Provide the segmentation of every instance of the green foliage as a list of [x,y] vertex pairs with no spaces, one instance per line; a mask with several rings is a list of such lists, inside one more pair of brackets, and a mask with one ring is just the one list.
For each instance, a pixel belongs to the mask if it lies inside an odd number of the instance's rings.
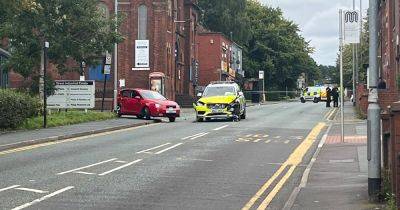
[[322,77],[322,83],[335,84],[339,84],[340,82],[340,74],[339,69],[335,66],[331,66],[319,65],[318,67],[320,70]]
[[37,98],[29,96],[29,95],[11,90],[0,90],[0,128],[2,129],[15,128],[19,126],[28,118],[35,116],[37,116],[40,111],[41,104]]
[[285,19],[281,10],[262,5],[259,1],[249,0],[223,0],[219,1],[211,0],[200,0],[199,3],[204,11],[203,24],[210,30],[223,32],[228,38],[232,31],[234,41],[239,43],[243,48],[243,62],[246,73],[246,78],[257,78],[259,69],[264,71],[266,78],[265,82],[268,90],[285,90],[286,86],[290,90],[296,89],[296,82],[301,73],[305,73],[308,83],[313,84],[315,80],[320,80],[321,76],[320,70],[315,62],[310,55],[313,51],[308,42],[300,35],[298,26],[291,21]]
[[99,0],[2,0],[0,4],[0,39],[5,38],[9,39],[9,50],[12,54],[11,58],[5,64],[7,68],[12,69],[26,78],[36,74],[39,70],[41,49],[45,40],[51,44],[48,52],[49,62],[55,65],[60,72],[71,70],[65,66],[68,60],[72,60],[78,63],[85,60],[88,65],[95,63],[98,57],[102,55],[106,51],[112,51],[114,43],[122,41],[122,36],[114,31],[115,27],[114,17],[106,18],[100,11],[97,6]]
[[[89,111],[86,113],[83,111],[70,111],[66,112],[54,112],[50,115],[48,115],[48,127],[53,127],[60,126],[69,125],[87,122],[94,121],[99,121],[103,120],[112,119],[116,117],[114,113],[110,112],[105,112]],[[43,123],[43,119],[42,115],[37,117],[29,118],[18,128],[27,130],[38,129],[42,127]]]

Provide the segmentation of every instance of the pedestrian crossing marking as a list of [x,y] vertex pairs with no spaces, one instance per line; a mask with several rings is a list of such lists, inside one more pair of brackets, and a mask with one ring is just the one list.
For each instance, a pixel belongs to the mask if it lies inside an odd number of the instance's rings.
[[287,144],[291,141],[287,140],[283,142],[285,143],[286,144]]
[[266,138],[270,136],[269,135],[265,135],[262,137]]
[[276,136],[273,138],[277,139],[281,138],[281,136]]
[[265,143],[270,143],[271,141],[272,140],[269,140],[265,141]]
[[261,141],[261,139],[257,139],[252,142],[256,143],[258,142]]

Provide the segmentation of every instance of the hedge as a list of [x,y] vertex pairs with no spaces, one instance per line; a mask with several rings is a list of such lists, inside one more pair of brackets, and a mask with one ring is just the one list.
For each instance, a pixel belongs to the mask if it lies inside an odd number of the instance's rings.
[[0,92],[0,129],[16,128],[22,124],[27,119],[31,117],[37,116],[40,112],[41,104],[38,99],[27,94],[7,89],[2,89]]

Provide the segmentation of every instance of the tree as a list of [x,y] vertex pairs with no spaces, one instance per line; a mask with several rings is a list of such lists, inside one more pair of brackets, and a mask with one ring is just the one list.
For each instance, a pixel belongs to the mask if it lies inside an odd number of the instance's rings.
[[[89,65],[97,62],[98,57],[113,49],[113,44],[123,41],[122,36],[113,30],[120,24],[115,24],[115,17],[105,17],[98,8],[98,0],[93,0],[2,0],[0,4],[0,39],[9,39],[9,49],[12,55],[5,65],[9,68],[27,78],[37,75],[41,61],[40,56],[44,41],[48,41],[50,44],[49,53],[49,62],[55,65],[60,72],[77,70],[65,65],[69,59],[78,63],[84,61]],[[8,10],[4,13],[3,14],[3,10]]]
[[219,1],[211,0],[199,0],[199,5],[203,10],[203,15],[201,21],[202,25],[211,30],[221,32],[230,37],[232,31],[233,39],[240,44],[242,44],[246,42],[249,35],[248,26],[248,22],[246,14],[246,0],[217,0]]

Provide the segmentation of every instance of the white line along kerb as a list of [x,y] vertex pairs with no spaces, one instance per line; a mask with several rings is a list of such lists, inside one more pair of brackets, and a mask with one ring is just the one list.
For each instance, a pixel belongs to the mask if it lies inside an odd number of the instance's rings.
[[14,208],[11,210],[20,210],[28,207],[33,205],[50,198],[62,193],[69,190],[74,188],[74,186],[69,186],[65,188],[64,188],[49,194],[33,201]]
[[230,125],[226,125],[219,127],[212,130],[216,131],[220,130],[229,126]]
[[57,175],[61,175],[73,172],[82,170],[83,169],[89,168],[94,166],[103,164],[109,162],[116,160],[117,160],[117,158],[113,158],[108,160],[102,161],[97,163],[82,167],[78,168],[63,172],[58,173]]
[[129,166],[131,165],[139,162],[143,160],[142,159],[138,159],[138,160],[133,161],[118,167],[108,171],[104,172],[100,174],[99,175],[99,176],[103,176],[109,174],[113,172]]

